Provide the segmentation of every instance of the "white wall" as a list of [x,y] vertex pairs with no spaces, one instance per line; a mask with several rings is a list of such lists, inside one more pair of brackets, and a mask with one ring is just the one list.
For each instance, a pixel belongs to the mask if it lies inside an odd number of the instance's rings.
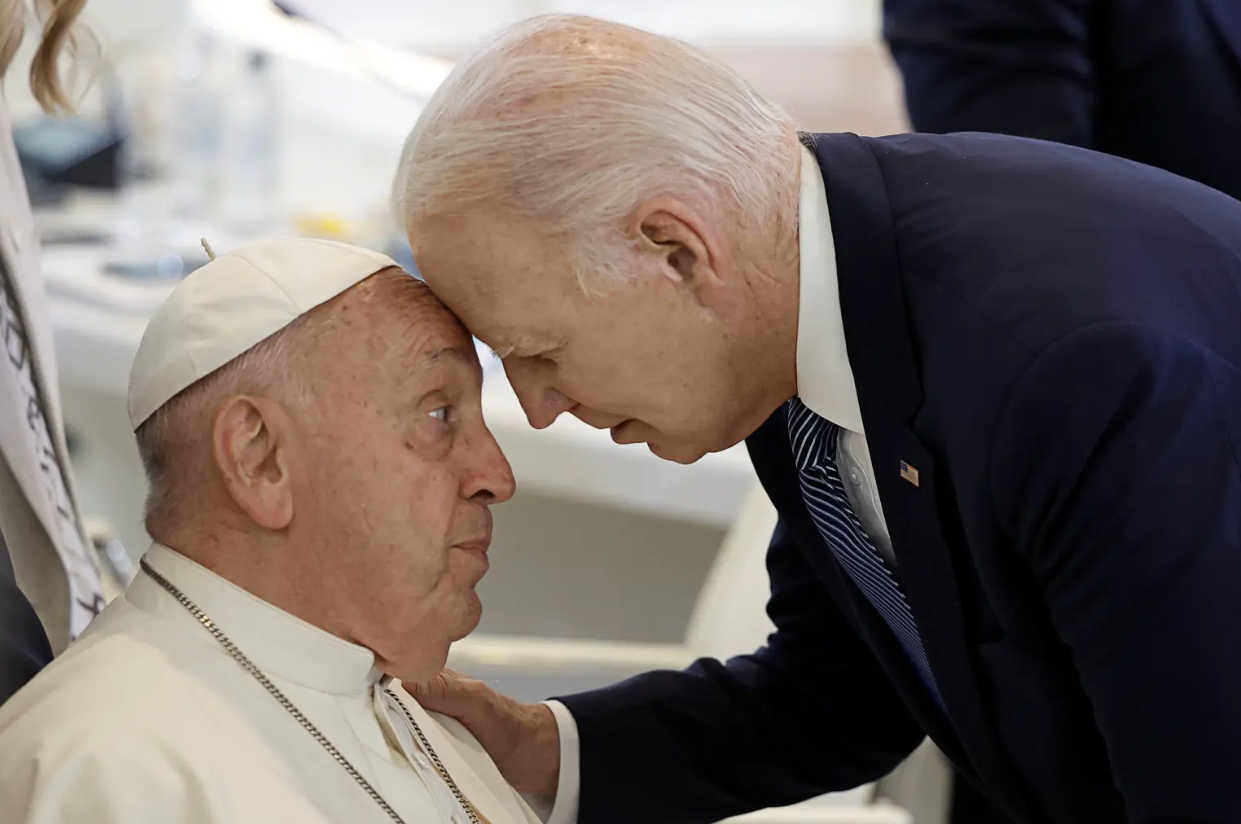
[[[739,43],[781,43],[796,44],[873,42],[879,30],[881,0],[453,0],[289,0],[294,7],[343,31],[435,54],[456,54],[498,28],[535,13],[562,12],[592,14],[704,44]],[[187,0],[89,0],[83,17],[100,42],[105,55],[121,61],[171,35]],[[25,88],[23,71],[15,68],[5,85],[11,107],[19,116],[35,110]]]
[[[123,60],[136,50],[145,48],[171,35],[185,7],[184,0],[89,0],[81,19],[89,33],[84,42],[84,59],[78,63],[82,73],[79,89],[90,90],[91,73],[98,71],[100,55],[109,60]],[[32,25],[28,32],[21,49],[3,84],[7,104],[14,118],[18,120],[38,113],[38,107],[28,89],[28,66],[39,37],[39,31]],[[89,111],[98,101],[89,93],[84,101]]]
[[453,53],[499,27],[534,14],[557,12],[582,13],[603,17],[696,42],[772,41],[793,42],[832,42],[874,39],[879,27],[879,0],[459,0],[449,3],[442,0],[353,0],[347,4],[336,0],[293,0],[301,10],[354,33],[439,53]]

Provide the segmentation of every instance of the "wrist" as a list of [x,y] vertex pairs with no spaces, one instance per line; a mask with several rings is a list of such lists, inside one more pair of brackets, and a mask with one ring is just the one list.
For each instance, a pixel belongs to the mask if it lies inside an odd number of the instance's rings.
[[524,728],[531,754],[528,776],[529,786],[517,789],[553,802],[557,794],[560,771],[560,739],[559,726],[551,709],[543,703],[526,705]]

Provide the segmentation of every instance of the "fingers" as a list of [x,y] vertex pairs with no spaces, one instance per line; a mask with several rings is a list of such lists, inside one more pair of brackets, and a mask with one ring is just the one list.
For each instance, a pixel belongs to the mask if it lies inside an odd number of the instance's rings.
[[490,691],[482,682],[446,668],[438,674],[436,678],[424,684],[412,685],[407,688],[425,709],[455,717],[463,721],[477,710]]

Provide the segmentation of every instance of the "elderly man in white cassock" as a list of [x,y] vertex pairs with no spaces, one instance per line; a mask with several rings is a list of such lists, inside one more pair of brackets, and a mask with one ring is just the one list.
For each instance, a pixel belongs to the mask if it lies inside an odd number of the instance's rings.
[[149,324],[131,373],[129,408],[151,484],[147,527],[156,542],[146,554],[140,575],[71,648],[0,709],[0,820],[6,823],[223,822],[230,824],[412,822],[531,824],[540,820],[461,725],[423,710],[401,683],[424,683],[441,671],[451,643],[473,630],[481,614],[475,587],[487,569],[492,505],[510,498],[514,485],[509,466],[483,421],[480,405],[481,370],[469,334],[423,285],[384,256],[339,244],[301,240],[261,242],[212,261],[180,284]]

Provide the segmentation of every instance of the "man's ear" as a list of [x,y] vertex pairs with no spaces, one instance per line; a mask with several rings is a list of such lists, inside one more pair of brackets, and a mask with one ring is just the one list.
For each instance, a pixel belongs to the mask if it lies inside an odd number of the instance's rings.
[[726,257],[723,253],[723,243],[714,219],[682,200],[665,195],[642,203],[632,212],[629,231],[644,253],[659,255],[662,273],[686,286],[698,301],[709,307],[721,299],[728,274]]
[[280,530],[288,526],[293,516],[293,496],[288,466],[287,442],[282,441],[280,424],[285,420],[276,405],[265,399],[242,395],[228,398],[216,412],[212,431],[214,460],[227,490],[234,501],[258,526],[272,530]]

